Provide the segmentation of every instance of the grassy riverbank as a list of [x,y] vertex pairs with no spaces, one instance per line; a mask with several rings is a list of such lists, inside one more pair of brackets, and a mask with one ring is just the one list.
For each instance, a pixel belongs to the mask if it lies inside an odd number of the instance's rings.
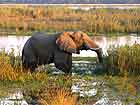
[[[44,105],[44,103],[51,105],[56,105],[56,103],[58,103],[57,105],[76,105],[77,102],[81,105],[88,105],[92,102],[96,102],[97,101],[101,98],[104,91],[102,90],[107,89],[108,91],[111,96],[107,96],[111,99],[114,98],[115,101],[116,97],[121,97],[121,101],[126,104],[132,103],[136,104],[140,104],[140,92],[139,85],[140,87],[139,79],[140,81],[139,74],[139,55],[140,45],[136,44],[132,46],[126,46],[118,48],[113,48],[108,50],[109,56],[105,58],[104,59],[104,63],[100,69],[101,70],[106,72],[99,75],[94,74],[90,75],[86,74],[82,74],[82,75],[77,73],[70,77],[63,74],[57,74],[59,75],[53,74],[51,71],[50,73],[40,70],[36,72],[31,74],[31,73],[26,71],[22,71],[22,68],[19,63],[21,62],[19,58],[16,58],[16,63],[11,65],[12,61],[11,60],[11,54],[10,56],[3,52],[0,53],[0,96],[2,97],[6,96],[9,92],[15,91],[17,89],[21,89],[24,94],[24,96],[27,100],[28,102],[32,102],[33,98],[37,99],[38,103],[43,103],[40,105]],[[97,82],[96,88],[97,92],[96,96],[88,97],[90,96],[84,97],[80,97],[78,93],[72,93],[71,88],[72,85],[80,83],[79,87],[80,86],[84,85],[83,86],[85,90],[86,91],[90,89],[92,87],[86,87],[86,84],[94,84],[92,83]],[[85,60],[93,62],[96,59],[92,58],[73,58],[73,60]],[[95,64],[95,68],[98,68],[98,65]],[[67,101],[61,101],[62,99]],[[49,69],[50,71],[50,68],[46,68]]]
[[12,32],[18,35],[28,35],[33,32],[36,31],[43,31],[52,32],[50,33],[58,32],[66,30],[80,30],[88,33],[95,34],[100,34],[107,33],[105,34],[111,33],[112,35],[115,33],[139,33],[140,31],[140,13],[139,15],[140,9],[128,9],[127,10],[123,9],[107,9],[103,8],[97,9],[84,10],[76,9],[72,9],[65,7],[61,7],[41,6],[43,7],[37,6],[25,6],[19,5],[21,6],[1,6],[0,9],[0,33],[3,32]]

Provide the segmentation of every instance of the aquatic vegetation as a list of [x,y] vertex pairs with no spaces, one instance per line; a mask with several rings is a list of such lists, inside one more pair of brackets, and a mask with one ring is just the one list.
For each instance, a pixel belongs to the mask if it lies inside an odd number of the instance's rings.
[[102,9],[104,8],[96,9],[91,9],[87,11],[77,9],[72,9],[64,7],[56,7],[46,6],[48,7],[42,6],[43,7],[37,6],[1,6],[0,9],[0,27],[2,34],[15,33],[13,34],[22,35],[28,35],[32,33],[30,32],[37,31],[60,32],[60,31],[69,30],[81,30],[90,33],[118,33],[139,33],[140,31],[140,13],[139,15],[140,9],[129,9],[125,10],[119,9]]
[[[38,70],[38,72],[33,73],[22,71],[22,70],[21,66],[16,63],[11,65],[11,60],[12,54],[10,55],[8,54],[4,51],[0,52],[0,97],[7,95],[8,90],[15,88],[13,89],[19,88],[22,90],[24,97],[28,102],[29,103],[37,103],[41,105],[76,105],[77,103],[80,105],[87,105],[92,103],[93,104],[97,102],[99,101],[97,100],[103,99],[103,94],[109,95],[107,97],[108,101],[113,99],[119,101],[126,104],[126,105],[130,103],[139,104],[140,102],[139,94],[140,89],[138,87],[140,86],[139,82],[140,78],[136,76],[135,75],[140,73],[139,72],[139,61],[138,63],[139,57],[140,45],[136,44],[132,45],[134,46],[124,46],[116,48],[113,47],[112,49],[108,50],[109,54],[109,55],[105,60],[106,71],[111,74],[113,71],[113,73],[117,71],[119,75],[115,76],[101,74],[103,75],[95,75],[97,74],[91,75],[79,75],[78,73],[71,76],[67,76],[63,74],[55,75],[57,74],[48,73],[41,70]],[[72,84],[74,87],[74,84],[79,84],[83,90],[87,93],[92,91],[93,92],[95,87],[96,94],[90,97],[89,96],[85,97],[80,97],[78,93],[73,93],[71,89]],[[20,58],[15,58],[16,62],[20,62]],[[132,74],[135,76],[129,77],[130,76],[128,75]],[[83,58],[82,59],[78,58],[73,58],[77,60],[79,59],[82,60]],[[118,95],[119,99],[115,99]],[[17,65],[18,66],[13,66],[13,65]],[[73,72],[75,71],[74,69]]]
[[[72,86],[72,77],[64,75],[47,75],[48,77],[48,79],[46,83],[45,80],[42,79],[41,81],[45,81],[41,83],[43,84],[38,83],[40,84],[34,84],[35,85],[36,85],[38,86],[34,86],[33,85],[33,84],[29,85],[28,87],[27,85],[25,89],[24,87],[24,96],[28,102],[29,103],[34,104],[32,103],[36,103],[40,105],[76,105],[76,104],[78,100],[78,96],[75,94],[73,94],[70,87]],[[37,88],[32,88],[35,87]],[[31,87],[29,86],[33,86]]]
[[126,104],[127,105],[131,103],[132,104],[136,104],[136,103],[140,104],[139,97],[140,97],[139,90],[140,92],[139,88],[140,84],[139,85],[139,80],[140,78],[138,77],[131,77],[126,74],[123,76],[105,76],[105,80],[106,80],[110,89],[114,90],[113,93],[115,95],[119,96],[121,101],[125,103],[123,104]]
[[111,73],[125,75],[123,74],[128,73],[130,75],[139,75],[140,73],[140,54],[139,56],[140,49],[140,45],[136,43],[137,44],[135,44],[131,46],[129,46],[127,45],[116,48],[109,49],[108,52],[109,56],[106,59],[106,65],[107,63],[106,68],[108,73],[111,74]]

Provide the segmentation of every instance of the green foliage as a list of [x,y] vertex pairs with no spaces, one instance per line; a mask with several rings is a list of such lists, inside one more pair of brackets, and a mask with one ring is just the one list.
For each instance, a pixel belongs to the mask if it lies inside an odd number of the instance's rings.
[[114,95],[115,95],[119,96],[121,100],[124,104],[124,105],[133,104],[135,103],[137,105],[137,104],[139,105],[139,101],[140,103],[139,98],[140,94],[139,93],[140,90],[139,87],[140,86],[139,81],[140,78],[138,77],[131,77],[126,74],[123,76],[107,76],[104,78],[108,85],[111,91],[112,89],[114,93]]
[[140,97],[135,100],[135,105],[140,105]]
[[108,51],[108,55],[109,54],[107,58],[106,59],[106,64],[107,64],[106,66],[109,74],[112,73],[120,73],[121,75],[125,75],[125,73],[128,73],[130,75],[136,75],[140,74],[140,61],[139,63],[140,59],[139,53],[140,51],[140,46],[139,44],[135,44],[131,46],[129,46],[127,45],[116,48],[111,49],[111,47]]
[[97,58],[95,57],[73,57],[72,60],[75,61],[92,61],[90,62],[96,61]]
[[[139,74],[139,68],[140,70],[139,63],[140,58],[139,55],[140,49],[140,45],[136,44],[135,44],[131,46],[124,46],[116,48],[109,49],[108,52],[109,56],[106,58],[105,62],[106,68],[103,68],[109,71],[108,72],[112,73],[112,71],[115,72],[117,71],[122,76],[100,76],[100,77],[95,75],[94,77],[90,75],[75,75],[71,77],[72,76],[62,75],[56,75],[48,74],[45,72],[36,72],[31,74],[30,72],[23,72],[18,63],[13,63],[13,65],[17,65],[15,67],[11,66],[12,61],[9,59],[14,56],[12,51],[9,56],[5,51],[4,49],[0,54],[0,97],[4,96],[2,95],[7,95],[7,93],[9,89],[22,88],[25,97],[28,101],[32,101],[34,97],[38,99],[37,100],[42,102],[44,101],[47,105],[49,101],[52,104],[48,104],[50,105],[54,105],[58,102],[60,102],[60,103],[56,105],[64,105],[61,103],[61,99],[68,100],[63,104],[66,105],[76,105],[77,101],[77,96],[71,93],[70,87],[78,80],[95,81],[103,81],[103,84],[99,85],[98,90],[103,90],[101,89],[110,87],[110,90],[115,90],[115,91],[118,97],[119,95],[124,103],[125,100],[126,105],[131,102],[135,103],[135,105],[137,105],[140,103],[139,94],[140,89],[138,88],[139,86],[139,78],[134,78],[136,77],[129,78],[129,74],[130,74],[134,75]],[[98,93],[94,98],[94,99],[90,98],[92,99],[83,98],[85,99],[80,99],[79,104],[80,105],[84,104],[85,103],[89,103],[86,101],[90,100],[94,102],[98,101],[95,99],[99,99],[99,95],[101,91],[98,91]],[[20,62],[20,58],[14,58],[14,62]],[[88,59],[89,61],[89,58],[85,58]],[[46,104],[41,104],[44,105]]]

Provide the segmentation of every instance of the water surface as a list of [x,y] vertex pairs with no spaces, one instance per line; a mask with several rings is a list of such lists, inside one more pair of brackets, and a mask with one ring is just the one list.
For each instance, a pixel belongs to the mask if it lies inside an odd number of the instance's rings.
[[[95,36],[91,37],[93,40],[94,41],[103,49],[103,52],[106,56],[107,54],[107,49],[111,47],[123,46],[127,44],[128,45],[133,45],[135,43],[139,43],[140,45],[140,37],[139,37],[135,35],[129,35],[125,36],[115,36],[111,37],[103,36]],[[20,54],[21,56],[21,52],[23,47],[25,43],[30,37],[31,36],[0,36],[0,48],[1,50],[4,49],[8,52],[11,52],[12,47],[15,51],[15,55],[19,55]],[[93,51],[88,50],[86,51],[80,51],[80,54],[73,54],[73,56],[84,57],[95,57],[96,55],[97,54]]]

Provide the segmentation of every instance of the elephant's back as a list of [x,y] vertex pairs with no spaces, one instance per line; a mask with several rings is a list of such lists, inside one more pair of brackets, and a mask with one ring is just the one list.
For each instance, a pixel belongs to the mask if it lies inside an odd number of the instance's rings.
[[36,43],[41,44],[46,46],[51,44],[55,44],[55,42],[57,38],[57,34],[53,34],[53,35],[39,32],[36,33],[35,32],[29,40],[31,41],[29,42],[35,44]]
[[50,35],[45,33],[37,32],[38,33],[34,33],[27,41],[24,46],[23,51],[25,49],[29,51],[29,50],[33,50],[32,51],[37,53],[40,54],[51,53],[55,51],[57,48],[58,50],[58,47],[56,43],[56,41],[57,37],[61,34],[56,34]]
[[51,35],[53,34],[48,34],[40,32],[35,32],[37,33],[34,33],[30,39],[30,40],[43,41],[47,41],[45,40],[50,41],[51,41],[51,42],[56,40],[58,36],[58,34],[55,34]]
[[47,54],[52,53],[57,49],[58,49],[58,47],[56,43],[56,40],[58,36],[58,34],[49,35],[49,34],[37,32],[38,33],[34,33],[30,39],[29,39],[27,43],[28,44],[27,47],[28,45],[28,49],[30,45],[32,50],[33,48],[33,51],[37,53],[37,55],[40,54],[38,55],[43,55]]

